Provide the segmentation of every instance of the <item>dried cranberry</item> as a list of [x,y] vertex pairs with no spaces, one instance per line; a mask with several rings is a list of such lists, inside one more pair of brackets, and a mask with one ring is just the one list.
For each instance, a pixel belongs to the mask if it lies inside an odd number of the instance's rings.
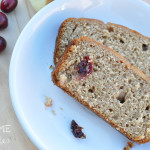
[[8,25],[8,21],[7,17],[4,13],[0,12],[0,29],[5,29]]
[[79,126],[78,125],[73,119],[71,123],[71,128],[73,135],[77,138],[86,138],[86,136],[82,131],[83,128]]
[[1,52],[5,49],[7,44],[5,39],[4,38],[0,36],[0,52]]
[[6,13],[8,13],[14,10],[16,7],[18,3],[18,0],[2,0],[1,3],[1,10]]
[[89,56],[85,56],[87,57],[83,57],[85,58],[79,63],[77,67],[77,71],[82,77],[86,77],[87,75],[92,73],[93,69],[93,62],[91,62],[91,58],[90,60]]

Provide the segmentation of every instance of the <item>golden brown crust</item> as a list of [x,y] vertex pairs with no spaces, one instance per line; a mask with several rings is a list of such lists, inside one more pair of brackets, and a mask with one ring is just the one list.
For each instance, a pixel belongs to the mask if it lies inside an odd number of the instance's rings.
[[115,51],[111,49],[106,46],[105,46],[98,42],[93,40],[93,39],[86,37],[81,37],[77,39],[76,39],[72,42],[71,46],[67,48],[61,59],[57,64],[55,68],[52,73],[52,77],[54,84],[61,88],[62,89],[71,96],[73,97],[79,102],[84,105],[106,121],[107,122],[114,127],[119,131],[125,135],[131,140],[140,144],[145,143],[150,141],[150,137],[149,139],[142,139],[139,137],[135,139],[136,138],[134,138],[122,128],[121,128],[116,124],[115,124],[110,120],[108,120],[108,118],[102,114],[101,114],[94,109],[90,107],[88,103],[84,101],[84,102],[79,99],[78,96],[73,93],[72,93],[66,89],[66,88],[59,84],[59,82],[57,80],[57,75],[59,71],[63,65],[67,58],[69,54],[69,53],[73,51],[73,46],[77,44],[79,42],[83,40],[87,40],[89,42],[95,43],[105,48],[105,50],[109,51],[110,52],[114,55],[118,57],[122,62],[126,64],[127,68],[132,70],[142,78],[149,83],[150,83],[150,81],[148,77],[142,72],[128,63],[125,58]]

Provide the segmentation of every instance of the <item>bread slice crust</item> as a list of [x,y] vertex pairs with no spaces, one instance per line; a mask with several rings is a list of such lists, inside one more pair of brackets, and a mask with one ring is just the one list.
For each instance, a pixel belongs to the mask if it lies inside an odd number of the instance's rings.
[[131,140],[140,144],[142,144],[150,141],[150,136],[149,138],[141,139],[141,137],[140,136],[135,138],[130,134],[124,130],[125,129],[119,127],[118,125],[114,123],[101,113],[100,113],[94,109],[90,107],[89,103],[84,101],[81,101],[78,97],[78,96],[73,93],[71,93],[68,89],[64,87],[58,82],[57,77],[58,74],[61,68],[67,59],[67,58],[69,55],[73,50],[73,46],[77,44],[81,41],[87,41],[93,43],[95,43],[100,46],[105,48],[106,49],[114,55],[120,58],[121,61],[126,64],[127,68],[133,70],[134,73],[138,75],[143,79],[150,84],[150,81],[148,77],[141,71],[127,62],[125,58],[120,55],[120,54],[115,51],[111,49],[106,46],[102,45],[102,44],[87,37],[81,37],[75,40],[70,44],[72,45],[68,47],[63,55],[62,59],[58,62],[55,68],[52,73],[52,77],[54,84],[61,88],[62,89],[71,96],[73,97],[79,102],[94,112],[99,116],[102,118],[112,126],[116,128],[119,131],[125,135]]

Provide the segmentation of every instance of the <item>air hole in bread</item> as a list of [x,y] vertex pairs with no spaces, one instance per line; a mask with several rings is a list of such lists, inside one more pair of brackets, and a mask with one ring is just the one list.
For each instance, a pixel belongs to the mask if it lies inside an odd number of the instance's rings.
[[114,110],[110,109],[108,110],[111,112]]
[[93,90],[91,89],[89,89],[88,92],[93,93]]
[[126,127],[129,127],[129,124],[126,124]]
[[108,30],[110,32],[114,32],[114,28],[113,27],[109,27]]
[[88,90],[88,92],[93,93],[95,89],[94,85],[92,88]]
[[147,116],[143,116],[143,119],[147,118],[145,117]]
[[120,38],[120,43],[124,43],[125,42],[121,39]]
[[140,83],[141,88],[143,85],[143,83]]
[[82,86],[85,86],[87,84],[83,83]]
[[123,104],[125,102],[125,98],[126,94],[127,93],[121,92],[117,98],[118,101],[119,99],[119,102]]
[[67,47],[69,43],[64,45],[66,46],[64,47]]
[[147,51],[148,49],[148,45],[144,44],[142,44],[142,49],[143,51]]
[[148,105],[145,110],[150,110],[150,105]]
[[120,89],[123,89],[124,87],[125,86],[121,86]]
[[[99,68],[100,68],[99,64],[95,63],[94,64],[95,66]],[[101,58],[99,57],[97,58],[95,59],[97,59]]]
[[128,83],[131,84],[132,80],[130,79],[129,78]]

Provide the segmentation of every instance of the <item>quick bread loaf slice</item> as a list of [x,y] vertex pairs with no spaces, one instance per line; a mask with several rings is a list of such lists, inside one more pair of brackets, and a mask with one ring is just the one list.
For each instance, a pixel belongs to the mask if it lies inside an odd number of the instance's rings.
[[120,25],[109,23],[105,24],[101,21],[95,19],[79,18],[80,19],[74,18],[69,18],[63,22],[60,28],[59,33],[57,38],[55,54],[54,59],[55,64],[57,63],[63,54],[66,48],[71,41],[82,36],[86,36],[91,38],[111,48],[119,53],[124,57],[126,58],[126,60],[139,69],[148,76],[150,77],[150,38],[144,36],[135,31]]
[[52,76],[54,84],[61,88],[66,92],[72,96],[78,101],[90,109],[101,117],[125,135],[130,139],[138,143],[144,143],[150,141],[150,81],[148,77],[142,72],[136,68],[130,65],[120,54],[109,48],[93,40],[86,37],[82,37],[77,39],[72,42],[71,46],[67,48],[63,56],[52,73]]

